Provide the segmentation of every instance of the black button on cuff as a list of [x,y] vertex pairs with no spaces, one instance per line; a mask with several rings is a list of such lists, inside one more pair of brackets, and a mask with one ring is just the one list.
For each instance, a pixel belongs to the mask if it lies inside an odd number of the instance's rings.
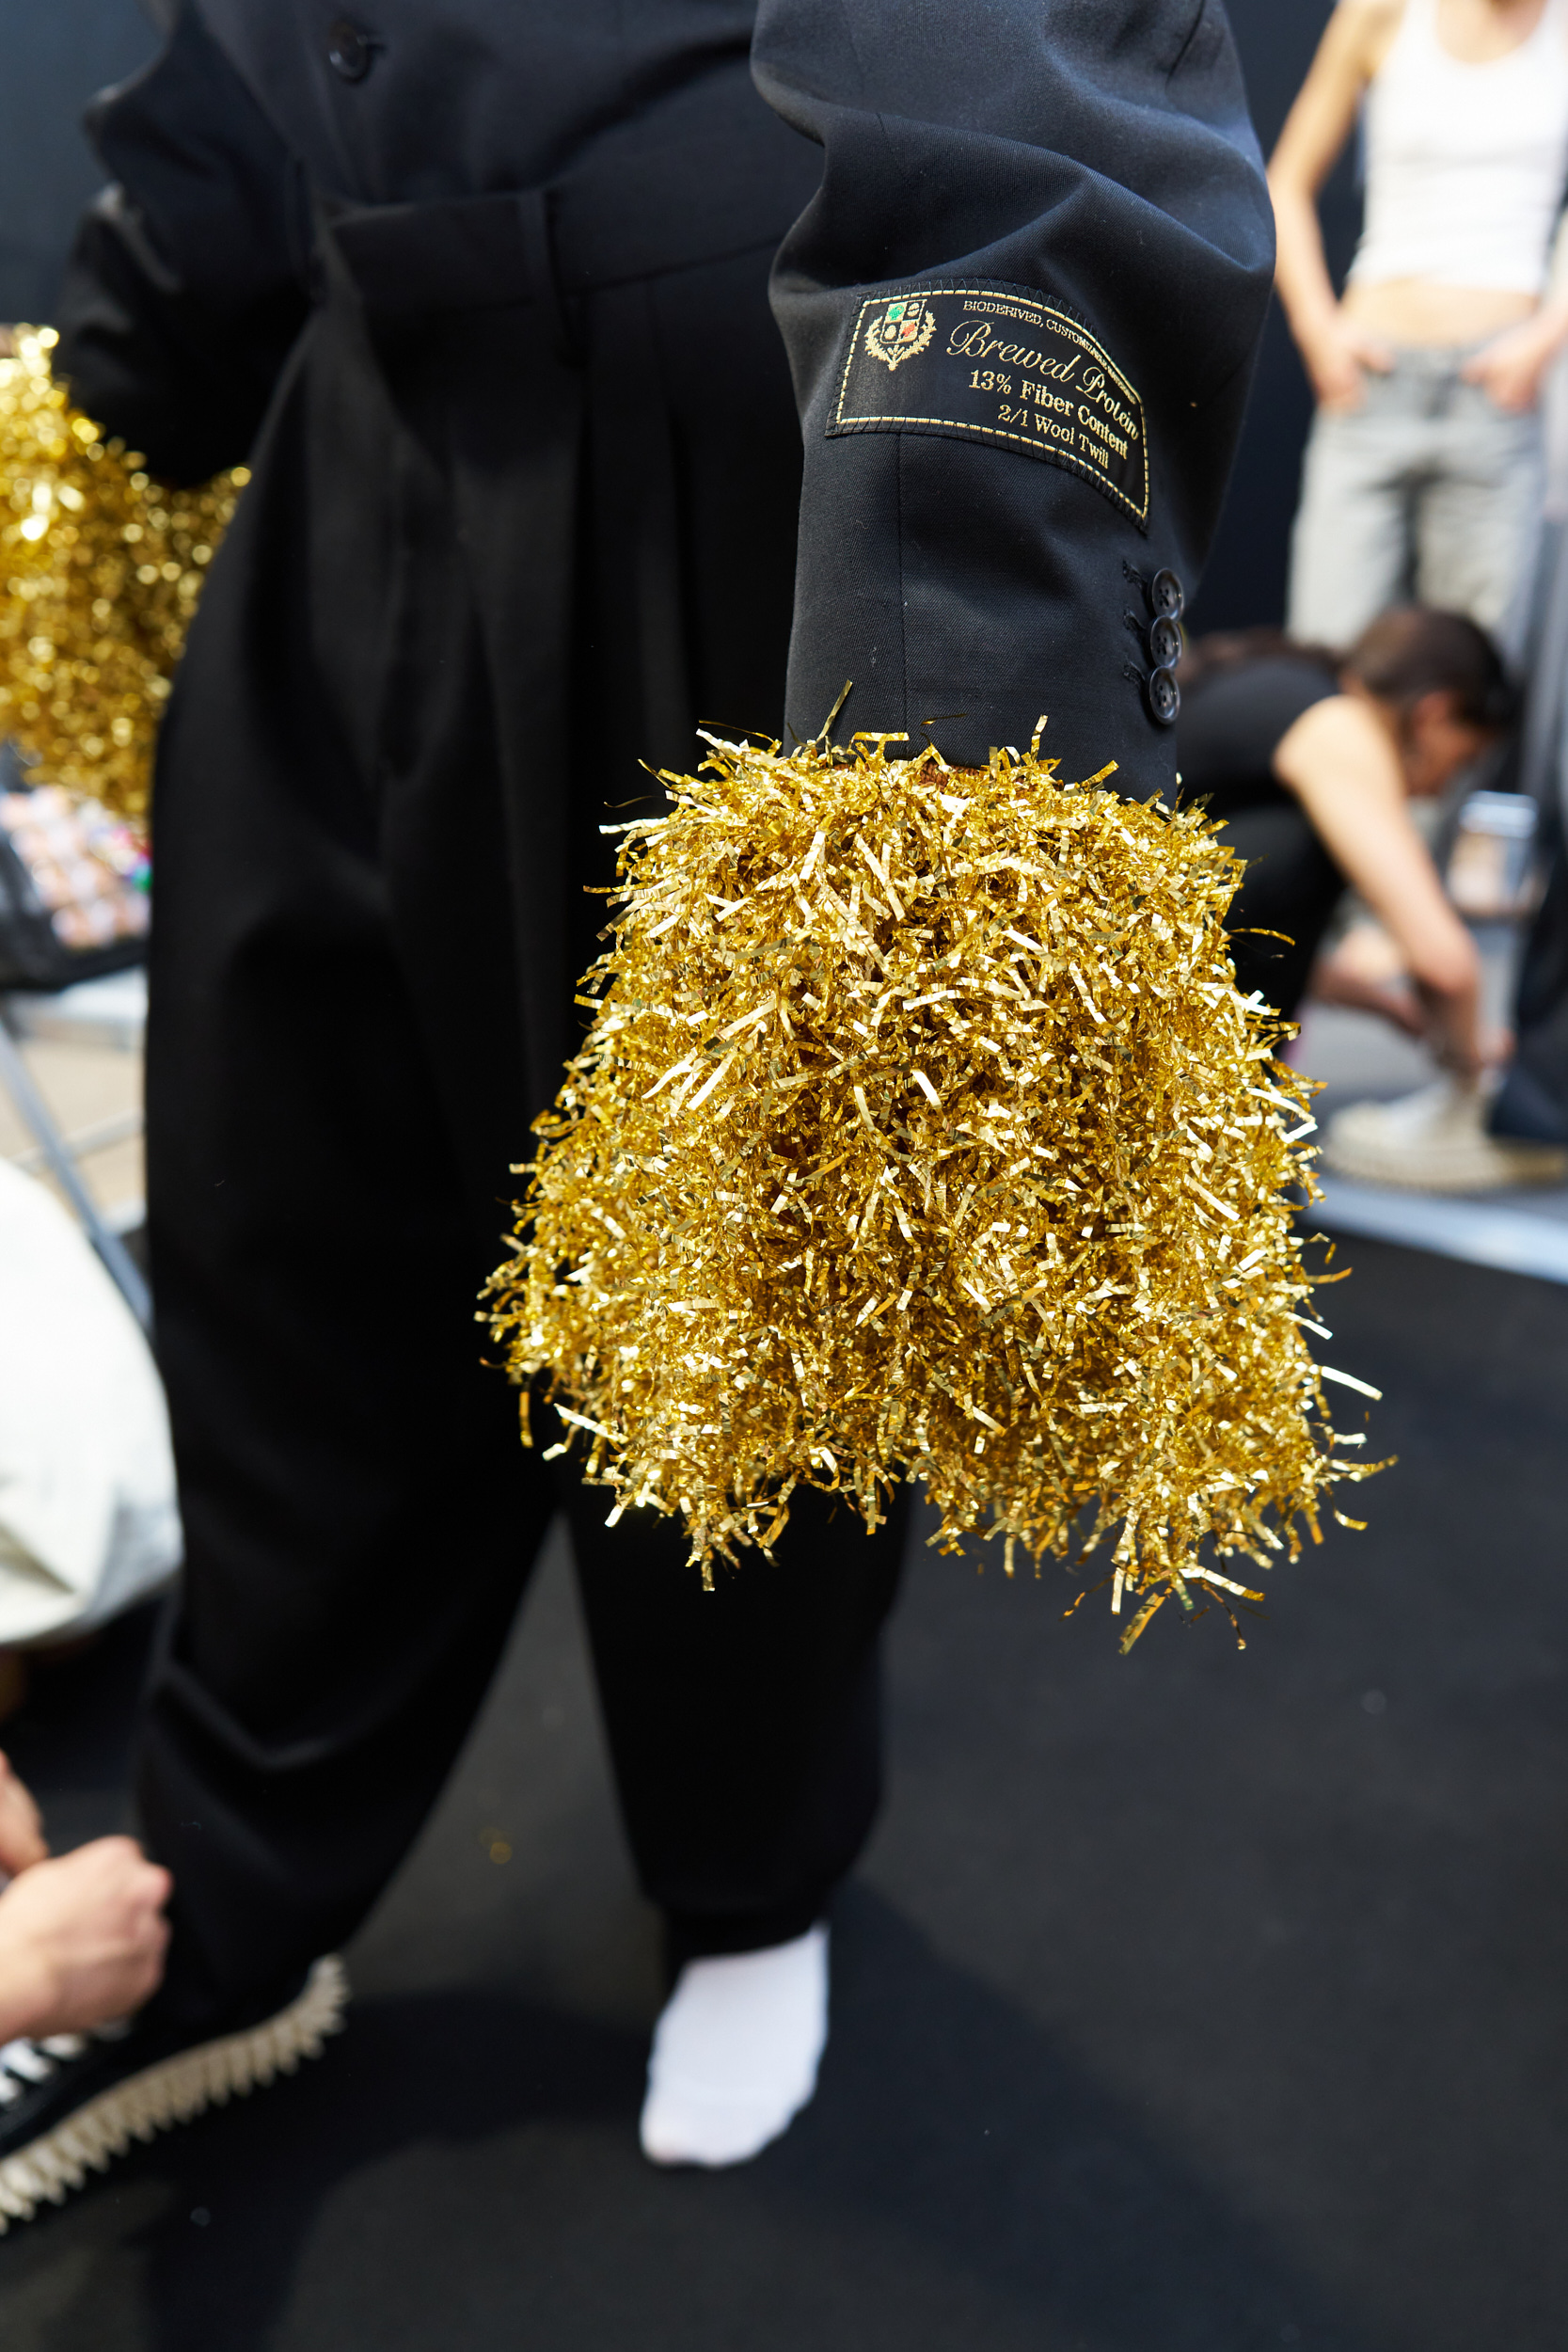
[[1148,596],[1151,610],[1156,616],[1180,620],[1184,611],[1184,591],[1179,576],[1170,568],[1164,567],[1156,572],[1149,585]]
[[1151,672],[1147,682],[1147,698],[1150,716],[1158,725],[1168,727],[1175,723],[1180,708],[1180,692],[1175,677],[1168,668],[1160,667]]
[[1158,667],[1172,667],[1180,660],[1182,650],[1181,633],[1177,621],[1162,613],[1152,622],[1148,634],[1148,644],[1151,662]]
[[341,78],[352,84],[363,80],[370,72],[378,43],[374,35],[368,33],[344,17],[335,22],[328,30],[326,54],[328,62]]

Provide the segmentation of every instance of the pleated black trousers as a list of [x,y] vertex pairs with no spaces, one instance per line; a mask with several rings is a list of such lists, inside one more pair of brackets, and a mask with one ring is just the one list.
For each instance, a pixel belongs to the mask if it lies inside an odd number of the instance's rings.
[[[620,1801],[640,1879],[689,1951],[752,1948],[804,1930],[861,1849],[879,1796],[877,1634],[896,1587],[903,1518],[872,1539],[847,1509],[803,1500],[772,1564],[753,1556],[705,1594],[677,1526],[636,1513],[607,1532],[608,1495],[519,1446],[515,1405],[475,1319],[550,1060],[542,1034],[572,1035],[574,980],[594,953],[611,862],[598,831],[650,790],[639,762],[689,766],[693,723],[780,724],[795,545],[800,432],[765,290],[772,244],[560,299],[549,366],[573,391],[553,452],[520,446],[515,464],[554,469],[514,545],[535,607],[499,631],[451,467],[467,323],[404,341],[377,379],[366,317],[341,285],[296,347],[188,648],[160,752],[149,1060],[149,1203],[159,1355],[168,1388],[187,1542],[186,1582],[158,1664],[142,1739],[138,1789],[148,1838],[177,1882],[166,2011],[200,2025],[255,2001],[356,1929],[413,1839],[479,1707],[546,1527],[559,1509],[569,1526]],[[476,366],[495,360],[499,325],[471,321]]]

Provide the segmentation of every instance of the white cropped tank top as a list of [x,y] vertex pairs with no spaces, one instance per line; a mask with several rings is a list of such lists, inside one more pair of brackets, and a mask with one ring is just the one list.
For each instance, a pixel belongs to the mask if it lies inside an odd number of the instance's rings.
[[1370,85],[1365,106],[1366,219],[1350,277],[1363,285],[1411,278],[1436,284],[1541,294],[1568,174],[1568,0],[1547,0],[1536,29],[1517,49],[1481,64],[1455,59],[1438,41],[1436,0],[1409,0],[1390,53]]

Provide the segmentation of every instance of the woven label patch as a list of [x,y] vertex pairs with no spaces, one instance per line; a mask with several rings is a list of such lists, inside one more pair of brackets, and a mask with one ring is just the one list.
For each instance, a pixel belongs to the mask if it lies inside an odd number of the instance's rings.
[[1146,421],[1139,394],[1099,342],[1074,319],[1042,300],[1010,292],[941,286],[863,303],[851,337],[828,429],[828,437],[870,432],[922,432],[974,438],[1030,454],[1079,473],[1143,525],[1149,513]]

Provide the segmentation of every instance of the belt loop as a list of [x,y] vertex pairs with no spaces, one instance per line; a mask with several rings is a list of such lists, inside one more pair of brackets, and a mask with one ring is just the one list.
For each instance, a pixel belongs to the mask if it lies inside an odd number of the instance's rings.
[[557,358],[566,363],[572,357],[555,256],[553,191],[546,187],[517,191],[514,197],[531,291],[548,325]]

